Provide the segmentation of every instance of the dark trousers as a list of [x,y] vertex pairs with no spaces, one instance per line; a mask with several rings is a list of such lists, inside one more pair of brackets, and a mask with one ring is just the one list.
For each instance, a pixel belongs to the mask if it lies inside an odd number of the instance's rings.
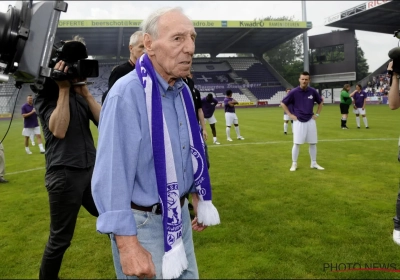
[[394,223],[394,229],[398,230],[399,232],[400,230],[400,190],[399,190],[397,199],[396,204],[396,215],[393,219]]
[[44,251],[39,275],[39,279],[58,279],[58,275],[61,265],[64,253],[70,245],[73,236],[77,218],[81,205],[92,215],[98,217],[98,212],[93,200],[91,189],[91,182],[93,167],[82,169],[62,167],[56,168],[46,172],[45,181],[49,197],[50,213],[50,235]]

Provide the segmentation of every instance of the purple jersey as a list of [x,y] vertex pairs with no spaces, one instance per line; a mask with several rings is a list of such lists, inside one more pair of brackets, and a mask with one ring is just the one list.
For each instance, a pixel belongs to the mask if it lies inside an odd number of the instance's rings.
[[364,101],[367,97],[366,93],[362,90],[360,92],[356,92],[353,96],[353,98],[355,101],[355,106],[358,108],[362,108],[364,105]]
[[304,90],[298,86],[290,91],[289,94],[281,101],[287,106],[292,105],[291,113],[295,115],[300,122],[306,122],[310,120],[314,114],[313,112],[314,102],[321,104],[322,100],[318,92],[314,88],[308,87]]
[[217,107],[218,101],[218,100],[214,98],[210,99],[212,100],[207,100],[207,98],[205,97],[201,99],[202,104],[202,108],[204,116],[204,118],[211,118],[214,113],[216,105]]
[[[34,128],[38,126],[39,126],[36,112],[31,115],[25,118],[24,119],[24,128]],[[27,103],[23,105],[21,109],[21,114],[25,114],[29,113],[34,109],[33,105],[34,104],[30,105]]]
[[228,102],[233,101],[235,100],[232,97],[228,98],[230,97],[225,97],[224,102],[225,112],[235,113],[235,108],[234,106],[230,106],[228,103]]
[[[287,105],[289,112],[293,113],[292,106],[292,104],[288,104],[290,105]],[[286,115],[286,113],[284,110],[284,115]],[[282,99],[281,103],[283,101]]]

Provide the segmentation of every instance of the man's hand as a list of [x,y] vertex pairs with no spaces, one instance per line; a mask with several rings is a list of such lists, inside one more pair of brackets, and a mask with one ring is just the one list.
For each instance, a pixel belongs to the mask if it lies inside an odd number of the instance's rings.
[[34,107],[31,112],[31,113],[35,113],[36,111]]
[[[85,98],[86,97],[90,96],[90,93],[88,88],[87,85],[78,85],[74,86],[74,92],[80,95]],[[77,82],[86,82],[86,79],[82,80],[84,79],[77,80],[79,79],[76,79],[72,81],[72,85],[73,84]]]
[[197,217],[195,217],[192,221],[192,230],[200,232],[207,228],[207,226],[204,226],[201,222],[200,224],[197,220]]
[[318,117],[315,113],[312,117],[312,119],[316,120]]
[[[67,73],[68,69],[68,66],[65,66],[65,62],[61,60],[59,62],[58,61],[54,67],[54,70],[58,70],[58,71]],[[58,85],[60,90],[63,89],[68,89],[68,92],[71,85],[69,81],[68,80],[64,80],[60,81],[57,80],[55,81]]]
[[142,279],[145,278],[153,278],[156,276],[154,263],[153,263],[151,255],[148,251],[144,249],[135,236],[115,236],[120,256],[120,261],[122,268],[123,274],[130,276],[136,276]]
[[390,61],[387,68],[388,71],[393,71],[393,61]]
[[296,116],[293,114],[289,114],[290,119],[294,120],[298,120],[297,116]]
[[208,137],[207,131],[204,129],[202,130],[203,138],[205,141],[206,141]]
[[197,211],[199,199],[198,193],[192,193],[192,199],[193,209],[196,216],[192,221],[192,230],[200,232],[207,228],[207,226],[205,226],[201,223],[198,223],[197,218]]

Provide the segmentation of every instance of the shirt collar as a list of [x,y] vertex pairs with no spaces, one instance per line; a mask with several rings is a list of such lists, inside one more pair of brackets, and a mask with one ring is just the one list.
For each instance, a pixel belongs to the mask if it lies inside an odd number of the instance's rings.
[[155,71],[157,79],[158,82],[164,91],[164,92],[171,91],[177,91],[177,93],[181,92],[184,86],[184,83],[182,79],[180,78],[178,78],[173,86],[171,86]]

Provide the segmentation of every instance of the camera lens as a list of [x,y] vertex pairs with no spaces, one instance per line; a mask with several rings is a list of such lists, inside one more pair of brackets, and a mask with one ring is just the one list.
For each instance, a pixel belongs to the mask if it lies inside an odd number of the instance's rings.
[[8,10],[5,14],[0,12],[0,60],[8,65],[5,72],[8,72],[9,68],[13,66],[12,63],[16,50],[18,30],[18,25],[20,18],[18,10],[11,6],[10,5]]

